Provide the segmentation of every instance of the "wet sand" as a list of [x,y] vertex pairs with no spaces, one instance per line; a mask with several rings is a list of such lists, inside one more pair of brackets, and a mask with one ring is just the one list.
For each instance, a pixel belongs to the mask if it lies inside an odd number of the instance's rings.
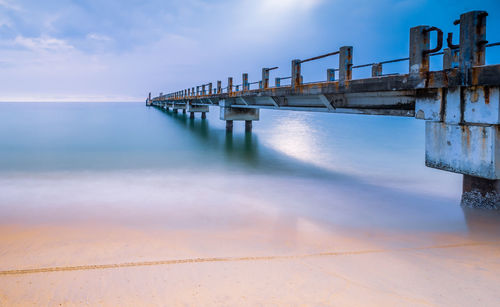
[[[182,174],[163,175],[127,174],[106,175],[90,174],[75,176],[42,174],[28,178],[21,176],[0,180],[0,306],[200,306],[495,306],[499,303],[500,243],[498,218],[473,211],[463,211],[453,200],[428,198],[358,183],[314,179],[232,175],[228,176],[201,175],[187,185]],[[401,208],[401,198],[408,198],[408,205]]]

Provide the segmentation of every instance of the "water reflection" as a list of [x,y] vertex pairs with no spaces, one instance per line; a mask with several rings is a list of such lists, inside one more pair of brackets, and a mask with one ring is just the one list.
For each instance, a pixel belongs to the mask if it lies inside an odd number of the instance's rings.
[[500,239],[500,211],[487,210],[483,210],[475,208],[462,208],[464,213],[465,219],[469,232],[472,236],[491,239]]
[[[332,198],[332,202],[322,201],[315,203],[312,198],[307,210],[300,215],[284,214],[290,208],[283,208],[283,213],[288,225],[296,225],[288,229],[296,229],[300,216],[312,214],[316,218],[330,222],[363,227],[372,227],[376,229],[432,229],[444,231],[465,231],[472,236],[485,237],[498,237],[500,233],[500,217],[497,213],[481,212],[476,209],[461,209],[459,200],[454,200],[404,191],[396,189],[369,184],[359,177],[339,173],[318,167],[300,160],[292,158],[259,143],[258,136],[252,133],[226,133],[225,128],[211,127],[209,119],[192,119],[186,114],[170,112],[163,110],[175,123],[188,130],[201,145],[205,153],[212,152],[231,165],[239,165],[242,173],[254,172],[260,174],[278,173],[288,176],[310,177],[321,180],[317,185],[330,186],[333,191],[338,191],[339,195],[358,195],[340,201],[336,198]],[[354,214],[358,211],[370,216],[367,221]],[[314,212],[324,212],[318,216]],[[326,191],[325,195],[332,194]]]
[[210,119],[193,119],[187,114],[177,113],[163,109],[159,109],[166,115],[173,119],[175,123],[187,129],[197,140],[204,155],[215,154],[218,160],[225,163],[229,162],[233,166],[238,166],[239,171],[244,172],[275,173],[285,173],[296,176],[311,176],[334,179],[351,180],[355,179],[347,174],[342,174],[329,170],[323,169],[312,164],[292,158],[268,147],[261,145],[256,134],[251,132],[239,133],[227,133],[225,129],[214,128],[209,125]]

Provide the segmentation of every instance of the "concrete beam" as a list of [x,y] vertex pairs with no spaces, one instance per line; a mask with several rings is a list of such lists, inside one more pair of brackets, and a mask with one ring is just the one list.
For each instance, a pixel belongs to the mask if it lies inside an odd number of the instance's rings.
[[416,118],[425,120],[440,121],[457,124],[493,124],[500,125],[500,87],[477,86],[471,87],[463,87],[422,90],[417,91],[416,106],[415,105]]
[[242,108],[224,107],[220,107],[220,119],[223,120],[229,120],[233,121],[235,120],[246,121],[259,120],[259,109]]
[[428,121],[426,124],[426,166],[434,168],[483,178],[493,180],[500,179],[500,138],[499,127],[495,125],[462,125],[439,122]]
[[196,105],[188,104],[187,107],[187,112],[193,112],[191,113],[198,112],[209,112],[209,106],[207,105]]

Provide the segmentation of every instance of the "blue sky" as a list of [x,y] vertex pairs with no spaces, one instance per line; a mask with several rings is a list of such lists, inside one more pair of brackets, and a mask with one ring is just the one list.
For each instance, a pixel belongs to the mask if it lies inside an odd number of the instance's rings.
[[[424,24],[440,27],[445,33],[459,29],[451,24],[463,12],[475,9],[487,10],[489,14],[487,25],[489,42],[500,41],[500,1],[465,1],[383,0],[379,1],[357,0],[216,0],[212,1],[192,0],[153,1],[125,0],[0,0],[0,101],[111,101],[143,101],[148,91],[167,92],[225,79],[232,75],[239,84],[243,72],[249,73],[251,81],[259,80],[261,67],[280,66],[279,71],[273,71],[272,77],[290,75],[290,61],[295,58],[305,58],[336,50],[343,45],[354,45],[354,64],[360,64],[407,56],[409,27]],[[326,78],[326,69],[337,67],[337,59],[333,57],[303,66],[305,81],[318,81]],[[490,49],[486,60],[491,63],[500,63],[500,47]],[[386,72],[406,72],[408,63],[388,65]],[[367,71],[357,71],[355,77],[364,77]]]

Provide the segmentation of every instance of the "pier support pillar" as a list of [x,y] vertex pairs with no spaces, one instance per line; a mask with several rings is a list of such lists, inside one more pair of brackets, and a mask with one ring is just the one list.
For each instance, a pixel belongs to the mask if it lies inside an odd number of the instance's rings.
[[247,108],[239,108],[228,106],[232,101],[225,101],[223,105],[220,108],[220,119],[226,121],[226,125],[229,125],[229,120],[231,123],[231,130],[233,125],[232,123],[234,120],[239,121],[245,121],[245,131],[251,131],[252,127],[252,121],[259,120],[259,109]]
[[206,112],[202,112],[201,117],[202,119],[206,119]]
[[247,132],[251,132],[252,130],[252,121],[250,120],[246,120],[245,123],[245,131]]
[[228,132],[232,132],[233,128],[233,120],[226,120],[226,131]]
[[194,112],[190,112],[190,118],[193,119],[195,118],[195,116]]
[[[444,51],[444,68],[450,70],[456,67],[455,71],[460,73],[460,81],[445,88],[437,89],[426,88],[425,82],[421,82],[421,90],[416,91],[415,118],[426,120],[426,152],[425,160],[426,166],[442,170],[463,174],[463,184],[462,205],[468,207],[500,210],[500,86],[477,86],[472,67],[484,65],[484,46],[486,42],[486,11],[473,11],[461,15],[460,21],[455,24],[460,24],[460,44]],[[429,32],[438,30],[434,27],[421,26],[410,29],[410,78],[419,78],[424,80],[429,69],[429,54],[439,49],[442,32],[438,31],[438,47],[429,51]]]
[[186,109],[183,109],[182,112],[182,114],[186,114]]
[[187,112],[191,112],[204,113],[209,112],[209,106],[207,105],[202,105],[190,104],[188,105],[187,106]]
[[500,209],[500,180],[492,180],[468,175],[464,175],[463,179],[463,183],[462,206],[470,208],[482,208],[498,210]]

